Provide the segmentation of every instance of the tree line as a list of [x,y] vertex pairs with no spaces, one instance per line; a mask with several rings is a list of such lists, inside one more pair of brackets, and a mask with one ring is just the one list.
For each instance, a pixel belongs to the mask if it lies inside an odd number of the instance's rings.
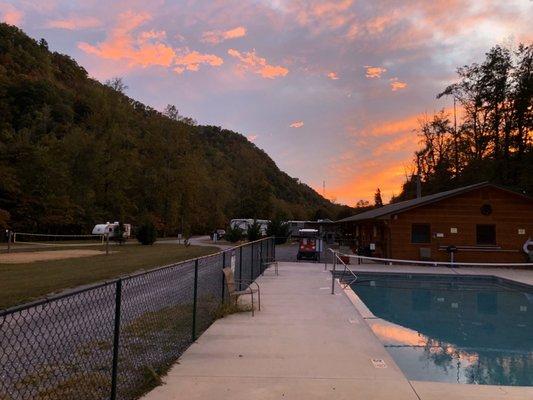
[[392,201],[399,201],[414,197],[416,192],[416,175],[420,177],[424,195],[484,181],[489,181],[500,184],[529,195],[533,194],[533,85],[533,45],[520,44],[516,49],[498,45],[488,51],[483,62],[463,66],[457,69],[458,80],[444,89],[436,98],[448,97],[457,112],[441,111],[421,122],[417,132],[422,147],[415,153],[412,173],[403,186],[402,193]]

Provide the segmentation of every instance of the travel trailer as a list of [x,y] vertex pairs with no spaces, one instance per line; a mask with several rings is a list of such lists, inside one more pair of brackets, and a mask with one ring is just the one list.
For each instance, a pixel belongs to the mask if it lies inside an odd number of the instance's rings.
[[[119,222],[112,223],[108,222],[104,224],[99,224],[95,225],[92,231],[92,235],[104,235],[109,234],[109,239],[118,238],[119,234],[118,230]],[[131,224],[123,224],[124,233],[121,237],[125,239],[131,237]]]
[[[249,226],[253,224],[254,223],[254,219],[232,219],[230,222],[230,227],[233,229],[238,228],[242,231],[241,232],[245,234],[247,231]],[[263,220],[257,219],[259,220],[255,220],[260,226],[261,235],[265,236],[266,234],[267,229],[268,225],[270,222],[270,220]]]

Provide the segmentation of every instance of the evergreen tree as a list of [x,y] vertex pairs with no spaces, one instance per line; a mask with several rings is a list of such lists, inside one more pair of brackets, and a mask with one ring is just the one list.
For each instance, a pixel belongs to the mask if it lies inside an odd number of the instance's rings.
[[382,200],[380,188],[377,188],[377,189],[374,196],[374,206],[377,207],[381,207],[383,206],[383,202]]

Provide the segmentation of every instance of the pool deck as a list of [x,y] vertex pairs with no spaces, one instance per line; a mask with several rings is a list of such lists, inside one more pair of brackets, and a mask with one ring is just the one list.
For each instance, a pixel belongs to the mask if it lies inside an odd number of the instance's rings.
[[[183,355],[163,380],[164,384],[146,395],[143,400],[214,399],[251,400],[258,399],[359,399],[369,400],[392,399],[398,400],[469,399],[520,399],[533,398],[533,388],[466,385],[408,381],[341,288],[336,283],[336,294],[331,296],[331,273],[324,270],[324,264],[300,263],[280,263],[278,277],[269,270],[258,280],[262,291],[262,309],[253,317],[248,313],[235,314],[216,321]],[[522,280],[533,282],[533,271],[528,274],[519,274]],[[501,272],[514,275],[509,270]],[[370,266],[358,266],[366,269]]]

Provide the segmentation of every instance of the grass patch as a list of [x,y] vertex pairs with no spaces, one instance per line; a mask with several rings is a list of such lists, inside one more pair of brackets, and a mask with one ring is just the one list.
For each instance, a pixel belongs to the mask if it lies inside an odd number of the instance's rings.
[[[167,307],[153,312],[147,312],[128,324],[124,329],[121,336],[122,346],[128,350],[122,353],[119,366],[121,370],[119,384],[122,388],[121,393],[128,398],[138,398],[162,383],[162,378],[192,342],[192,304],[184,304]],[[196,336],[198,337],[217,319],[235,313],[251,311],[251,306],[225,302],[221,304],[219,300],[212,296],[205,296],[198,299],[196,319]],[[127,377],[136,377],[128,382]],[[143,363],[138,362],[143,359]]]
[[[152,246],[143,246],[138,244],[118,245],[114,244],[109,246],[112,252],[108,256],[104,254],[90,257],[65,259],[19,264],[0,264],[0,309],[36,299],[51,293],[78,286],[113,278],[140,270],[145,270],[213,253],[219,250],[215,247],[193,246],[187,247],[175,244],[156,244]],[[74,249],[78,247],[68,247],[68,249]],[[87,249],[87,247],[79,247],[80,249]]]
[[[162,385],[162,378],[192,342],[192,304],[186,303],[147,312],[124,325],[121,330],[118,372],[118,388],[119,398],[130,399],[137,399],[157,386]],[[111,341],[93,341],[80,346],[76,352],[76,360],[86,360],[80,365],[74,361],[60,362],[56,365],[43,365],[35,372],[28,375],[14,383],[15,392],[30,394],[33,400],[60,400],[67,399],[88,400],[107,397],[110,391],[111,353],[112,345]],[[250,311],[250,306],[232,303],[221,303],[216,297],[207,295],[198,299],[197,318],[197,337],[216,320],[231,314]],[[4,395],[0,394],[0,400],[10,399]],[[108,361],[101,365],[102,360]]]

